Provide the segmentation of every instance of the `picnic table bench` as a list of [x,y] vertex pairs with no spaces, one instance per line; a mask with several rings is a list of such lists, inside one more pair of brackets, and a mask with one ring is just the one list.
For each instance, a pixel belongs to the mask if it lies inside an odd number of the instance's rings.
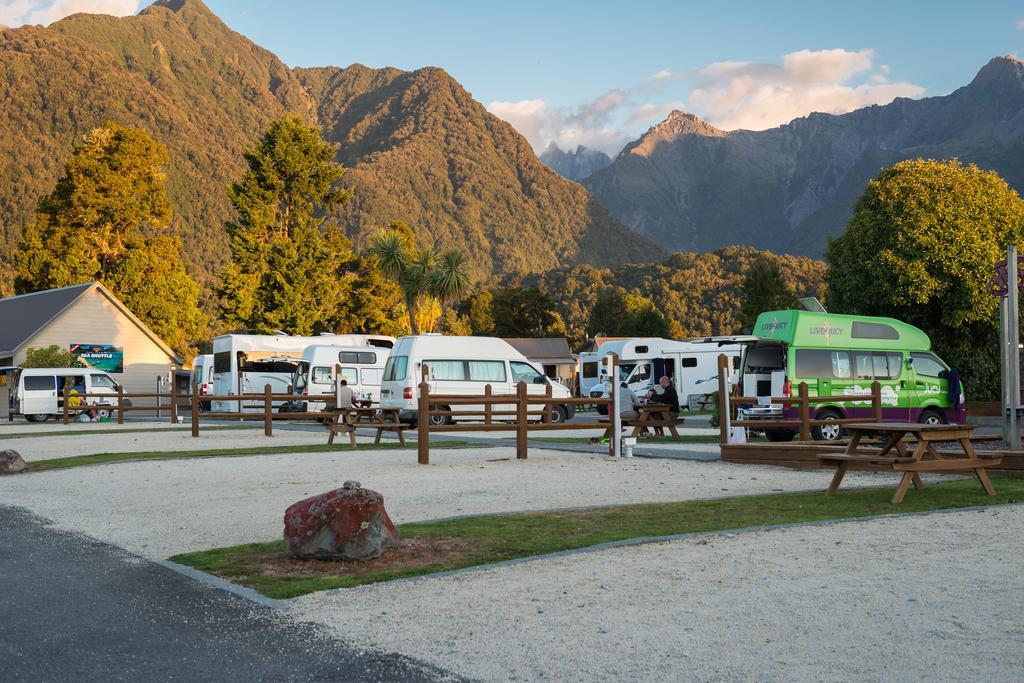
[[356,447],[356,428],[361,426],[376,429],[374,444],[379,444],[384,431],[392,431],[396,432],[401,445],[405,446],[404,430],[411,426],[407,423],[401,423],[398,408],[377,408],[366,406],[339,409],[331,411],[335,414],[325,420],[324,425],[328,432],[328,445],[332,445],[337,434],[349,434],[351,447]]
[[[621,419],[622,428],[632,427],[631,437],[639,437],[645,434],[651,428],[656,434],[667,428],[673,436],[679,436],[676,426],[681,425],[685,422],[685,418],[677,417],[673,418],[667,404],[649,403],[640,407],[639,411],[639,418]],[[610,438],[611,434],[611,424],[604,432],[603,438]]]
[[[837,469],[826,493],[834,496],[851,464],[860,464],[886,467],[902,475],[892,500],[895,505],[902,501],[911,484],[919,491],[925,487],[918,473],[925,472],[950,472],[972,470],[988,496],[994,496],[995,492],[985,468],[1001,464],[1001,456],[975,453],[970,437],[975,427],[966,425],[925,424],[905,422],[879,422],[875,423],[855,423],[846,425],[846,429],[851,438],[844,453],[823,453],[816,456],[825,465],[835,465]],[[940,453],[935,447],[935,442],[958,442],[965,457],[953,453]],[[879,449],[858,449],[863,437],[878,437],[889,440]],[[908,452],[904,439],[908,436],[914,437],[916,444],[913,452]]]

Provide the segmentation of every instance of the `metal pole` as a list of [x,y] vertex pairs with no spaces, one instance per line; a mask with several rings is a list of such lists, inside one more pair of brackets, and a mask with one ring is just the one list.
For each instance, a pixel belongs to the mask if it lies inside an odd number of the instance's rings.
[[729,442],[729,434],[728,430],[729,426],[728,415],[730,410],[730,406],[728,386],[728,358],[723,354],[718,355],[718,381],[719,385],[718,392],[719,401],[720,445],[725,447]]
[[1021,402],[1020,379],[1019,318],[1019,303],[1017,249],[1016,245],[1010,245],[1008,249],[1007,268],[1008,296],[1008,310],[1009,372],[1009,383],[1010,397],[1012,401],[1009,442],[1011,451],[1019,449],[1020,443],[1020,427],[1017,410]]
[[1002,412],[1002,437],[1009,444],[1010,416],[1009,410],[1012,402],[1010,400],[1008,371],[1009,367],[1009,346],[1007,329],[1008,325],[1008,314],[1007,297],[999,296],[1000,325],[999,329],[1000,355],[1000,381]]
[[611,443],[611,453],[612,457],[618,459],[621,455],[621,435],[622,431],[621,418],[621,409],[619,395],[619,383],[617,369],[617,354],[613,353],[609,353],[607,357],[608,371],[608,375],[611,380],[611,393],[612,403],[610,407],[611,413],[609,417],[612,426]]

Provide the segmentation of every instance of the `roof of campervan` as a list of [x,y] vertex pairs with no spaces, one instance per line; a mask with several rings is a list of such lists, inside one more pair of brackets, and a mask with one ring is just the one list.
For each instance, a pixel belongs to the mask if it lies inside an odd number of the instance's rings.
[[410,353],[413,348],[417,357],[434,356],[447,359],[490,359],[503,358],[527,360],[525,356],[503,339],[494,337],[452,336],[433,334],[400,337],[391,353],[397,355]]
[[371,335],[325,334],[316,336],[226,334],[216,337],[213,342],[228,340],[233,348],[238,351],[252,350],[257,351],[303,351],[308,345],[321,344],[359,346],[363,347],[376,346],[375,342],[394,342],[393,338],[382,335]]
[[929,351],[931,346],[930,341],[924,332],[913,326],[891,318],[834,314],[796,310],[763,312],[757,319],[754,329],[755,335],[762,339],[776,340],[790,345],[806,347],[834,347],[854,349],[893,349],[917,351]]

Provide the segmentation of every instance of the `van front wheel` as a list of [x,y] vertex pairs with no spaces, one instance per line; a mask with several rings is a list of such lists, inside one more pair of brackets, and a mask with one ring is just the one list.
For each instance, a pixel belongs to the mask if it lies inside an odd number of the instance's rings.
[[946,424],[945,416],[940,412],[936,410],[923,410],[919,417],[919,423],[929,425],[937,425]]
[[[843,434],[842,426],[839,424],[825,424],[816,426],[812,430],[812,435],[815,440],[828,441],[835,441],[841,438]],[[818,412],[814,419],[819,420],[826,420],[831,421],[840,419],[840,414],[833,410],[827,409]]]
[[25,419],[30,422],[36,423],[37,422],[46,422],[50,416],[47,414],[25,414]]
[[[430,426],[440,426],[454,423],[452,417],[448,415],[438,415],[430,414],[429,419]],[[432,410],[447,411],[452,410],[447,406],[432,406]]]
[[544,421],[553,424],[563,424],[566,420],[566,412],[564,406],[552,406],[549,420],[545,419]]

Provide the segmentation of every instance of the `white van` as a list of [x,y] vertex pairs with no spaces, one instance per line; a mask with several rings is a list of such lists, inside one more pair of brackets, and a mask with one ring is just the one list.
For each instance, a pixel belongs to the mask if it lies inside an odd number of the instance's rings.
[[[44,422],[51,416],[62,416],[64,403],[63,394],[64,388],[75,389],[80,393],[99,394],[109,394],[114,398],[92,397],[83,400],[93,406],[116,406],[117,382],[105,372],[88,368],[26,368],[17,370],[9,391],[11,413],[23,415],[29,422]],[[102,408],[96,411],[97,417],[109,417],[112,411]]]
[[[193,361],[190,381],[192,386],[191,396],[198,397],[212,394],[214,369],[213,354],[198,355]],[[209,401],[200,401],[200,408],[203,410],[210,410],[210,405]]]
[[[561,384],[546,377],[539,366],[531,362],[511,345],[499,338],[422,335],[398,338],[385,366],[381,394],[381,408],[399,408],[402,421],[416,423],[418,418],[418,385],[422,378],[422,367],[425,362],[430,372],[427,379],[430,393],[471,396],[483,396],[486,385],[491,384],[493,395],[514,394],[519,381],[526,381],[529,393],[543,395],[550,384],[554,398],[571,398],[571,391]],[[575,404],[555,405],[552,411],[552,422],[562,422],[575,414]],[[430,421],[435,424],[455,422],[449,416],[433,416]],[[483,410],[483,405],[460,405],[453,409],[471,411]],[[448,410],[447,406],[437,405],[438,410]],[[483,420],[483,415],[468,419]]]
[[[370,348],[363,346],[343,346],[322,344],[308,346],[303,353],[292,380],[293,393],[311,397],[322,395],[334,395],[337,383],[343,378],[358,398],[379,402],[381,381],[385,364],[390,354],[390,348]],[[325,402],[308,400],[303,411],[320,412],[326,407]],[[335,375],[336,366],[340,366],[340,375]]]
[[[697,340],[677,341],[659,338],[641,338],[607,342],[599,348],[602,355],[614,352],[618,355],[618,382],[625,382],[638,398],[643,398],[663,375],[670,378],[677,392],[681,408],[695,409],[704,396],[717,390],[718,371],[717,364],[719,354],[726,354],[733,369],[729,381],[734,384],[747,337],[710,337]],[[599,368],[602,374],[600,384],[591,389],[590,397],[606,397],[606,378],[603,365]],[[604,414],[608,408],[602,405],[598,410]]]

